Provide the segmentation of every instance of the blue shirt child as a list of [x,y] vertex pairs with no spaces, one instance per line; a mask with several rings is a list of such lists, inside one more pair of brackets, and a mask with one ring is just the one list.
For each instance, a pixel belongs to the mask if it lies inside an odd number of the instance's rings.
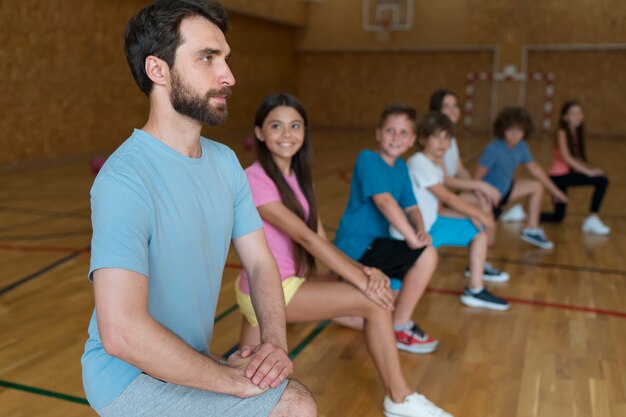
[[512,186],[513,176],[516,169],[519,164],[527,164],[533,160],[532,155],[525,141],[523,139],[513,147],[509,147],[505,141],[501,139],[493,139],[487,146],[483,152],[479,160],[479,164],[487,169],[487,174],[483,177],[483,181],[487,182],[499,190],[502,196],[505,196]]
[[391,238],[389,231],[390,223],[376,206],[372,198],[375,195],[387,192],[391,194],[401,208],[405,209],[417,204],[412,188],[411,180],[405,162],[401,159],[396,159],[394,167],[389,165],[375,152],[370,150],[363,150],[358,155],[352,177],[348,204],[340,222],[335,241],[337,247],[353,259],[357,260],[361,258],[372,241],[378,238]]

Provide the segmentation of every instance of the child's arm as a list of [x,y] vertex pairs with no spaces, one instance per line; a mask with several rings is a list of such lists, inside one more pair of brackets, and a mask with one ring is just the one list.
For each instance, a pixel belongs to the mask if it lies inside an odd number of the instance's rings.
[[497,204],[502,197],[499,191],[494,187],[483,181],[471,179],[468,174],[467,178],[451,177],[446,175],[444,181],[445,185],[451,188],[466,191],[473,191],[482,193],[489,200],[491,204]]
[[372,301],[384,308],[389,310],[393,309],[393,294],[390,289],[388,279],[384,282],[385,286],[381,288],[380,279],[375,286],[368,285],[370,276],[378,278],[380,274],[373,274],[371,268],[362,268],[327,240],[311,230],[301,219],[292,212],[281,202],[276,201],[257,207],[262,218],[289,236],[289,238],[303,247],[307,252],[348,281],[361,291]]
[[493,226],[493,220],[485,214],[477,207],[467,202],[450,191],[442,184],[438,183],[428,187],[429,191],[434,194],[437,199],[442,203],[469,217],[478,227],[483,226],[489,228]]
[[565,163],[574,170],[578,172],[582,173],[588,176],[598,176],[603,175],[603,171],[601,169],[591,166],[585,162],[572,156],[569,149],[567,142],[566,134],[561,128],[558,133],[557,140],[557,144],[561,155]]
[[468,171],[464,165],[462,160],[459,158],[458,162],[457,167],[456,177],[462,179],[471,179],[471,177]]
[[548,176],[545,172],[541,166],[534,161],[530,161],[525,165],[530,174],[549,190],[553,197],[559,202],[565,203],[568,201],[568,197],[560,190]]
[[420,247],[432,244],[432,240],[430,235],[425,229],[422,216],[421,211],[418,206],[411,206],[405,210],[408,216],[411,221],[415,226],[416,233]]
[[482,180],[487,173],[488,172],[488,168],[480,164],[479,163],[476,167],[474,174],[474,179],[477,180]]
[[372,195],[372,200],[378,209],[390,223],[392,225],[403,235],[408,246],[414,249],[424,246],[424,244],[420,244],[420,240],[417,235],[415,228],[409,221],[405,213],[392,195],[388,192]]

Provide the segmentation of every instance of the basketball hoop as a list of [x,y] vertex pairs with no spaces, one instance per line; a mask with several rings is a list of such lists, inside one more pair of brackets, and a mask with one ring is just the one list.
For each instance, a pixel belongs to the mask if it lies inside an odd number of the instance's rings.
[[390,35],[391,29],[390,31],[392,20],[387,17],[383,17],[378,19],[376,23],[376,36],[379,42],[385,42],[390,39]]

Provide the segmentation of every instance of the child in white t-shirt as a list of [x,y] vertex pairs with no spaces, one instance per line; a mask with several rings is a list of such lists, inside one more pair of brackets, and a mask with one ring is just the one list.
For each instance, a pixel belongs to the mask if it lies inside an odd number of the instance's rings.
[[[507,301],[488,292],[483,283],[483,269],[487,252],[487,238],[485,228],[492,225],[493,219],[475,206],[465,201],[447,189],[444,184],[443,157],[450,145],[450,141],[453,134],[453,125],[448,117],[438,112],[430,112],[419,122],[417,135],[418,141],[423,150],[413,155],[407,162],[414,193],[421,211],[425,230],[430,233],[434,247],[449,246],[469,247],[469,285],[461,296],[461,301],[464,305],[502,311],[510,308]],[[442,216],[438,215],[440,206],[444,204],[455,210],[458,217]],[[402,238],[395,230],[390,231],[395,238]],[[504,275],[503,280],[508,279],[508,275]]]

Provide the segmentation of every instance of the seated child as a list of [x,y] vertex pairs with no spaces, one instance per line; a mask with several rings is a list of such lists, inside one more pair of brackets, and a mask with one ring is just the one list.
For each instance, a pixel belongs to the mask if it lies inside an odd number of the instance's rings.
[[[584,119],[582,106],[576,101],[566,101],[562,107],[560,115],[559,126],[553,154],[553,163],[549,172],[551,180],[566,194],[568,187],[594,186],[594,193],[590,205],[590,212],[583,222],[582,227],[583,232],[600,235],[606,235],[610,234],[610,228],[603,223],[598,215],[608,184],[608,180],[601,169],[590,164],[587,159],[585,148]],[[564,219],[566,211],[566,204],[562,202],[554,202],[554,213],[542,213],[541,221],[560,222]]]
[[[507,301],[490,293],[483,285],[483,269],[486,257],[488,242],[485,227],[493,224],[491,216],[484,213],[477,207],[469,203],[447,189],[444,183],[443,158],[450,145],[453,132],[452,121],[445,115],[438,112],[431,112],[426,115],[418,125],[417,140],[423,151],[413,155],[407,162],[414,193],[417,199],[426,231],[430,233],[434,247],[449,246],[469,247],[470,283],[460,298],[462,303],[468,306],[502,311],[510,309]],[[438,215],[442,203],[457,211],[455,217]],[[402,239],[402,235],[392,227],[391,232],[392,236]]]
[[[360,317],[365,342],[386,391],[383,407],[386,416],[424,417],[429,416],[452,417],[423,396],[411,390],[403,376],[392,325],[393,295],[389,287],[389,279],[377,269],[361,266],[346,256],[327,240],[318,215],[311,168],[311,146],[306,113],[298,100],[289,94],[276,94],[268,97],[260,104],[255,117],[255,135],[258,161],[245,169],[254,201],[262,218],[268,245],[277,262],[287,306],[286,317],[288,322],[305,322],[353,316]],[[260,344],[261,336],[249,290],[254,284],[243,270],[235,287],[238,303],[244,315],[240,346]],[[314,268],[316,259],[343,277],[345,281],[317,279]]]
[[[418,353],[427,353],[435,350],[438,343],[411,321],[414,309],[424,292],[437,265],[437,255],[424,228],[405,162],[399,157],[411,147],[415,141],[416,113],[412,107],[402,104],[393,104],[386,107],[381,114],[375,133],[379,146],[377,151],[363,150],[358,155],[352,176],[349,200],[340,222],[335,241],[338,247],[352,259],[364,265],[380,269],[389,277],[403,279],[403,284],[396,301],[393,319],[398,349]],[[406,239],[402,242],[392,238],[389,233],[390,224],[394,225]],[[412,222],[407,219],[407,214]]]
[[[543,193],[543,187],[547,188],[556,202],[567,202],[567,196],[558,188],[541,167],[533,159],[530,151],[524,140],[532,131],[532,121],[529,115],[522,107],[510,107],[502,110],[494,122],[494,133],[496,138],[491,141],[481,155],[474,175],[474,179],[481,179],[489,183],[498,189],[502,196],[498,204],[493,206],[494,216],[497,220],[502,212],[502,207],[509,201],[513,201],[521,198],[528,197],[528,210],[527,223],[521,234],[522,239],[543,249],[552,249],[555,245],[546,238],[544,231],[539,226]],[[525,179],[513,180],[514,172],[519,164],[523,164],[535,179]]]
[[[443,158],[443,166],[445,170],[444,185],[450,189],[460,192],[459,196],[471,204],[479,207],[483,212],[491,217],[493,216],[492,207],[499,202],[501,196],[499,191],[494,187],[486,182],[473,179],[464,164],[457,143],[457,138],[452,137],[450,145]],[[437,89],[431,95],[429,105],[430,111],[440,112],[449,117],[454,126],[459,122],[461,115],[458,98],[453,91],[445,89]],[[508,280],[508,274],[496,268],[486,261],[484,264],[483,279],[487,281],[500,282]],[[488,238],[488,246],[492,247],[495,242],[495,228],[487,227],[485,231]],[[442,207],[438,213],[445,215],[448,207]],[[466,269],[466,277],[470,275],[468,267]]]

